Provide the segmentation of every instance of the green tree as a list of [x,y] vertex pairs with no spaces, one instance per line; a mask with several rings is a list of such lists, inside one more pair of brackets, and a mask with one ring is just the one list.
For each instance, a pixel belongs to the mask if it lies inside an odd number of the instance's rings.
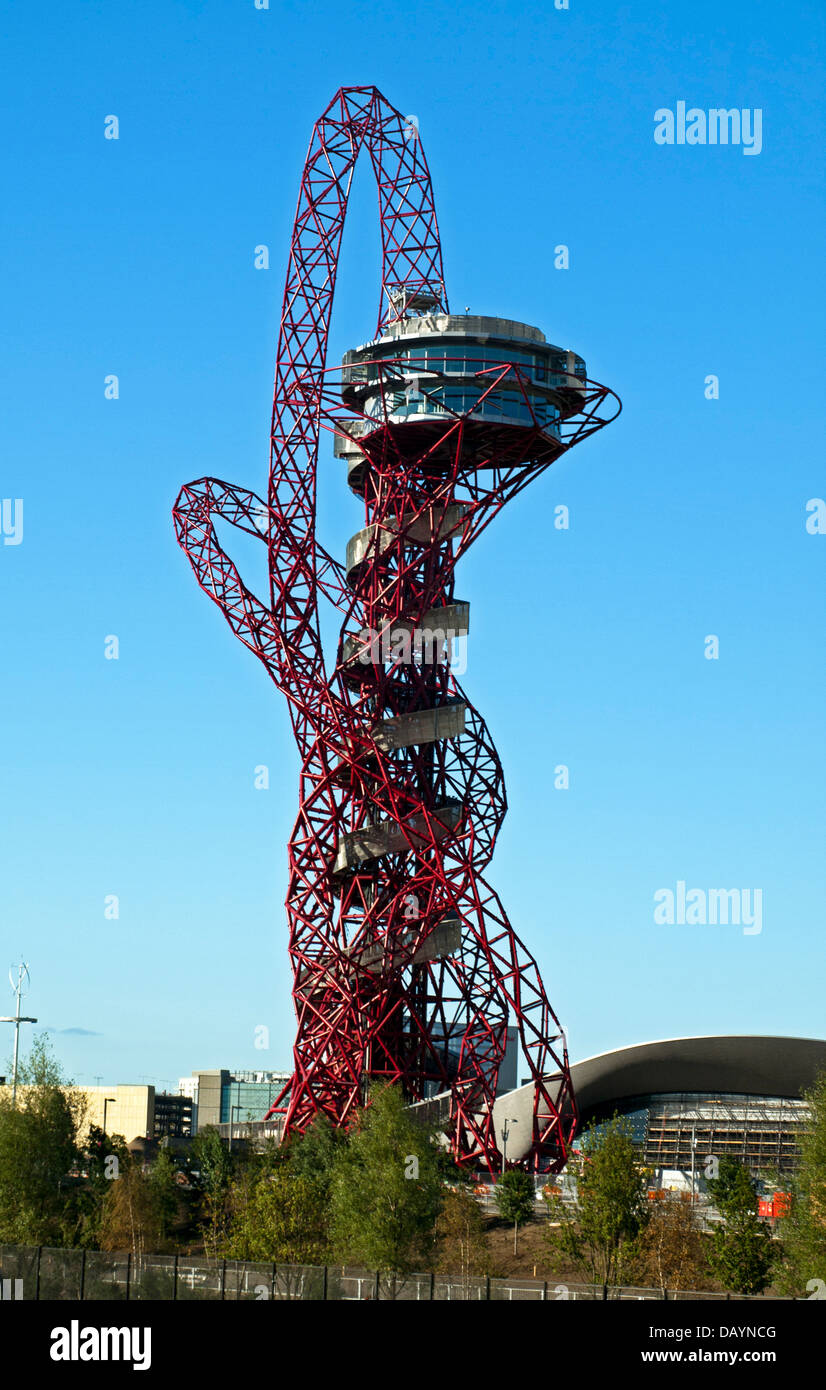
[[722,1218],[721,1223],[713,1233],[709,1261],[710,1268],[725,1289],[745,1294],[759,1293],[768,1285],[775,1252],[770,1232],[758,1216],[758,1201],[756,1184],[746,1168],[735,1159],[725,1157],[720,1161],[718,1178],[708,1180],[708,1190]]
[[775,1254],[772,1238],[764,1223],[754,1214],[749,1213],[725,1221],[713,1234],[709,1263],[712,1270],[724,1288],[744,1294],[757,1294],[767,1287]]
[[91,1125],[81,1147],[81,1164],[86,1176],[85,1185],[78,1199],[79,1219],[79,1243],[89,1248],[100,1248],[100,1229],[104,1203],[112,1182],[118,1178],[122,1165],[130,1162],[130,1156],[124,1136],[105,1133],[99,1126]]
[[122,1135],[106,1133],[97,1125],[90,1125],[81,1148],[83,1164],[90,1185],[103,1196],[108,1189],[109,1182],[118,1176],[120,1165],[131,1160],[126,1140]]
[[707,1180],[707,1188],[714,1204],[722,1216],[745,1214],[751,1212],[756,1213],[758,1208],[757,1188],[754,1181],[746,1168],[734,1158],[724,1157],[719,1161],[718,1176]]
[[783,1292],[801,1298],[817,1292],[826,1282],[826,1072],[821,1072],[804,1098],[811,1106],[811,1120],[801,1140],[799,1167],[789,1186],[791,1200],[788,1215],[780,1221],[779,1228],[783,1250],[783,1263],[779,1272],[778,1283]]
[[577,1190],[575,1208],[571,1208],[561,1197],[546,1198],[552,1225],[547,1234],[551,1256],[556,1262],[562,1257],[571,1261],[595,1283],[601,1284],[606,1298],[609,1285],[619,1282],[648,1216],[646,1191],[647,1171],[641,1163],[627,1122],[615,1115],[611,1121],[587,1129],[582,1138],[580,1154],[569,1162],[567,1171],[575,1176]]
[[435,1239],[435,1222],[442,1205],[444,1189],[434,1144],[426,1130],[413,1118],[398,1087],[372,1088],[369,1106],[363,1111],[336,1161],[331,1182],[331,1217],[333,1245],[342,1259],[354,1261],[393,1276],[403,1276],[429,1263]]
[[234,1169],[233,1160],[222,1140],[216,1126],[208,1126],[199,1131],[193,1140],[188,1159],[188,1171],[193,1185],[199,1196],[200,1219],[202,1224],[205,1253],[217,1259],[227,1238],[232,1219],[231,1181]]
[[659,1287],[662,1291],[704,1288],[708,1269],[705,1242],[695,1210],[687,1195],[670,1194],[655,1202],[646,1225],[642,1229],[633,1254],[631,1276],[639,1285]]
[[231,1196],[231,1216],[225,1252],[231,1258],[291,1264],[319,1264],[325,1261],[328,1245],[328,1205],[323,1185],[312,1178],[292,1173],[287,1165],[278,1165],[274,1171],[262,1171],[242,1177],[233,1184]]
[[110,1182],[103,1203],[100,1225],[101,1249],[113,1251],[129,1250],[136,1257],[162,1252],[164,1242],[163,1221],[157,1193],[147,1175],[143,1172],[141,1163],[130,1156],[127,1162],[119,1164],[119,1176]]
[[326,1115],[319,1113],[302,1135],[293,1136],[283,1150],[290,1171],[293,1175],[304,1177],[319,1184],[328,1193],[335,1165],[347,1142],[346,1132],[341,1128],[334,1127]]
[[478,1202],[464,1186],[445,1193],[444,1203],[436,1224],[436,1233],[439,1241],[438,1258],[439,1268],[460,1276],[464,1291],[468,1297],[471,1279],[488,1273],[489,1251],[482,1213]]
[[188,1171],[194,1187],[199,1191],[212,1194],[217,1194],[228,1187],[233,1173],[233,1162],[216,1126],[211,1125],[200,1129],[193,1139],[188,1156]]
[[177,1181],[177,1168],[167,1148],[161,1148],[150,1169],[148,1176],[149,1186],[154,1196],[158,1215],[161,1237],[166,1238],[170,1233],[178,1215],[180,1190]]
[[494,1190],[494,1202],[501,1217],[514,1224],[514,1255],[518,1254],[518,1235],[519,1227],[530,1219],[534,1209],[535,1195],[533,1181],[529,1174],[519,1170],[511,1170],[498,1177]]
[[234,1258],[271,1260],[278,1263],[313,1264],[325,1261],[329,1248],[330,1189],[335,1162],[348,1141],[344,1130],[334,1127],[325,1115],[319,1113],[303,1134],[294,1134],[283,1146],[272,1140],[262,1154],[255,1156],[233,1184],[230,1197],[231,1214],[225,1252]]
[[83,1118],[83,1097],[72,1091],[52,1053],[46,1034],[37,1034],[29,1054],[20,1067],[16,1108],[12,1107],[9,1087],[0,1099],[0,1243],[68,1245],[75,1242],[78,1225],[75,1191],[68,1175],[79,1165],[78,1131]]

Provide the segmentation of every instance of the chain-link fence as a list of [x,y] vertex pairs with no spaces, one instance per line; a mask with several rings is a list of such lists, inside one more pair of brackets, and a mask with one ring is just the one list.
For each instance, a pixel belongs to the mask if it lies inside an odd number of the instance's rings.
[[84,1250],[0,1245],[0,1299],[93,1301],[100,1300],[190,1301],[194,1300],[415,1301],[454,1301],[683,1300],[739,1299],[747,1297],[709,1292],[592,1285],[551,1279],[465,1277],[438,1273],[417,1273],[398,1277],[359,1268],[200,1259],[181,1255],[141,1255]]

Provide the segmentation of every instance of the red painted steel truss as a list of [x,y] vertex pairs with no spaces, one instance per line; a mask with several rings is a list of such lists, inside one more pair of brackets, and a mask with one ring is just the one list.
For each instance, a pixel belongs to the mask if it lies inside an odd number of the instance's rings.
[[[606,423],[607,389],[589,382],[555,442],[533,420],[531,455],[513,447],[512,431],[480,423],[480,405],[423,426],[393,423],[390,404],[408,381],[386,357],[376,368],[383,410],[369,419],[342,404],[342,374],[326,370],[327,341],[341,239],[353,170],[362,146],[368,150],[378,185],[383,264],[378,333],[427,302],[438,316],[448,310],[431,182],[418,131],[373,88],[341,89],[315,126],[301,182],[284,298],[275,382],[268,499],[212,477],[184,486],[173,510],[177,534],[201,586],[286,697],[301,761],[298,817],[289,846],[289,944],[298,1026],[292,1079],[274,1108],[286,1112],[285,1131],[300,1131],[321,1111],[341,1125],[362,1102],[369,1079],[400,1082],[411,1103],[435,1096],[456,1159],[495,1170],[501,1164],[492,1110],[509,1020],[518,1027],[526,1071],[535,1083],[532,1142],[522,1164],[552,1171],[562,1166],[577,1121],[563,1033],[547,1000],[535,961],[510,925],[500,900],[484,876],[507,807],[501,767],[485,724],[456,680],[438,630],[455,620],[454,573],[458,560],[506,502],[572,446]],[[357,441],[363,452],[364,533],[346,568],[324,550],[315,535],[319,429]],[[268,547],[270,602],[251,593],[215,536],[216,518],[261,539]],[[322,599],[338,608],[343,621],[335,668],[329,672],[322,649],[318,604]],[[507,377],[525,387],[520,367],[505,365],[479,373],[486,392]],[[421,721],[440,719],[449,736],[412,738]]]

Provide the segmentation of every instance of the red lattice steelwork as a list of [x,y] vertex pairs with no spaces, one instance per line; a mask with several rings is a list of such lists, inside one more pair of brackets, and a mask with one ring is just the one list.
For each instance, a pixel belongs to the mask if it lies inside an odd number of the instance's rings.
[[[484,876],[507,807],[501,768],[485,724],[455,679],[441,630],[467,631],[466,607],[453,597],[455,564],[502,506],[558,457],[614,416],[600,413],[612,392],[584,381],[552,436],[539,424],[527,377],[518,362],[466,367],[476,381],[476,398],[465,410],[433,406],[439,417],[399,420],[396,405],[410,387],[410,364],[384,355],[367,369],[374,384],[368,409],[353,403],[352,372],[326,370],[326,350],[340,245],[353,169],[365,145],[378,183],[383,262],[378,338],[409,318],[436,328],[448,309],[430,178],[418,131],[373,88],[341,89],[315,126],[302,178],[287,274],[275,381],[268,499],[212,478],[184,486],[174,508],[176,532],[200,584],[286,696],[301,762],[298,816],[289,847],[289,943],[298,1026],[292,1079],[275,1108],[285,1112],[285,1131],[301,1131],[319,1111],[345,1124],[373,1078],[399,1082],[411,1102],[434,1098],[456,1159],[495,1170],[501,1164],[492,1111],[509,1019],[518,1027],[526,1070],[535,1084],[531,1143],[520,1163],[545,1170],[562,1167],[577,1122],[564,1037],[546,997],[537,967]],[[351,542],[345,567],[325,551],[316,537],[317,457],[321,427],[359,455],[350,483],[363,498],[363,529]],[[216,539],[216,517],[267,542],[270,580],[269,604],[252,594]],[[485,403],[505,382],[527,405],[526,423],[518,429],[485,421]],[[321,598],[337,607],[343,619],[335,669],[325,665],[318,619]],[[418,382],[426,400],[429,377]]]

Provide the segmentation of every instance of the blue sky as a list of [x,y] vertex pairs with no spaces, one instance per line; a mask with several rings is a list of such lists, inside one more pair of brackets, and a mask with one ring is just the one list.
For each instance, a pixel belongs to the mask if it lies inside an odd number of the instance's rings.
[[[655,1037],[733,1031],[824,1036],[824,536],[806,534],[806,501],[826,494],[822,444],[823,9],[818,0],[700,0],[659,6],[572,0],[568,11],[503,3],[301,4],[134,2],[9,8],[2,103],[4,152],[1,497],[24,499],[23,543],[0,547],[2,610],[2,957],[31,962],[30,1010],[53,1031],[62,1062],[78,1080],[170,1082],[198,1067],[289,1067],[293,1030],[284,912],[286,844],[296,809],[297,762],[282,699],[197,588],[174,538],[169,510],[181,484],[209,473],[263,491],[278,318],[298,181],[312,125],[339,85],[374,84],[418,122],[433,175],[451,305],[535,323],[623,397],[621,420],[556,465],[499,517],[462,564],[458,592],[473,605],[465,688],[488,722],[504,766],[511,806],[489,876],[539,963],[575,1058]],[[378,234],[369,166],[354,188],[333,326],[332,359],[373,332],[378,289]],[[678,103],[763,110],[763,148],[655,145],[654,111]],[[763,931],[654,923],[654,892],[687,886],[763,889]],[[322,535],[340,554],[361,517],[327,445],[323,463]],[[270,246],[270,271],[254,270],[253,247]],[[554,270],[553,246],[570,246],[570,270]],[[553,767],[570,767],[570,790],[553,790]],[[571,510],[567,533],[550,525],[557,503]],[[254,790],[254,767],[270,766],[270,791]],[[105,115],[119,117],[120,140],[103,140]],[[120,399],[104,400],[106,374],[119,375]],[[104,918],[105,895],[119,895],[119,920]],[[104,660],[106,635],[119,636],[119,660]],[[704,398],[706,375],[719,375],[719,400]],[[706,635],[719,636],[719,660],[704,659]],[[271,1029],[268,1052],[253,1045],[260,1024]]]

